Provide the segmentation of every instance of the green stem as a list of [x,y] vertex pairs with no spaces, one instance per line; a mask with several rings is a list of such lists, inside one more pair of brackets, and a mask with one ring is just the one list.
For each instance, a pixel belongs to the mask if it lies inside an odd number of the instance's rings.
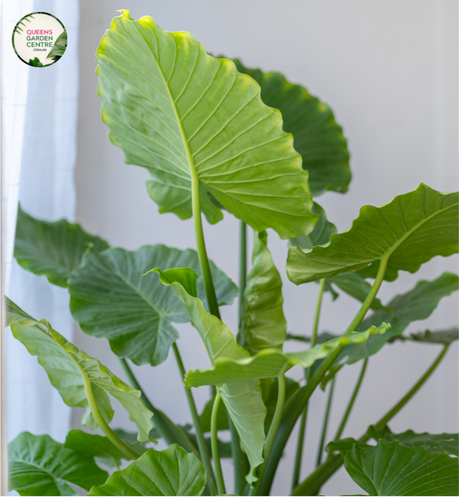
[[193,163],[193,168],[191,168],[192,180],[192,204],[196,243],[198,255],[208,303],[211,314],[221,319],[220,317],[219,308],[214,285],[212,277],[208,258],[206,250],[202,224],[202,219],[200,205],[199,180],[196,170]]
[[152,420],[155,427],[168,445],[174,444],[178,444],[188,452],[193,452],[200,460],[201,458],[199,452],[183,430],[179,428],[160,410],[155,407],[148,398],[138,382],[129,365],[124,358],[118,358],[120,364],[126,376],[129,385],[136,390],[140,390],[142,400],[147,408],[153,413]]
[[243,307],[244,293],[247,283],[247,226],[245,222],[241,220],[240,223],[239,260],[239,325],[240,325],[243,313]]
[[[260,490],[260,494],[265,496],[269,495],[274,475],[283,452],[292,431],[297,421],[307,404],[310,397],[338,356],[344,348],[340,347],[328,355],[311,377],[306,386],[299,391],[294,403],[290,406],[289,410],[283,417],[274,443],[273,450],[269,458],[266,470]],[[378,272],[372,287],[368,295],[354,318],[343,335],[347,335],[356,329],[359,325],[368,311],[382,283],[387,267],[387,257],[380,261]]]
[[341,422],[334,438],[334,441],[338,441],[340,438],[343,432],[348,419],[357,396],[365,374],[368,363],[368,358],[366,358],[363,363],[361,371],[355,387]]
[[214,463],[218,495],[226,495],[226,490],[223,477],[218,447],[218,427],[217,423],[218,417],[218,410],[221,398],[220,391],[217,387],[217,391],[212,411],[211,420],[211,442],[212,454]]
[[[292,496],[308,496],[315,495],[322,485],[340,468],[343,463],[343,459],[341,454],[337,454],[331,456],[309,476],[292,492]],[[429,378],[444,357],[449,347],[447,343],[440,353],[425,373],[406,395],[387,412],[375,425],[376,428],[380,428],[387,424],[412,398],[416,394]],[[365,442],[371,439],[367,432],[357,441]]]
[[331,383],[327,404],[325,416],[323,424],[322,432],[320,440],[316,465],[319,466],[322,460],[322,456],[326,438],[327,431],[329,420],[331,405],[333,396],[336,377],[334,377]]
[[89,406],[94,417],[97,423],[106,436],[108,437],[113,444],[127,456],[133,460],[135,460],[140,457],[140,454],[138,453],[129,446],[121,439],[117,436],[106,422],[100,411],[94,396],[91,380],[72,355],[70,355],[74,361],[83,377],[85,391]]
[[[194,398],[190,389],[184,385],[185,392],[192,418],[200,454],[207,473],[208,480],[214,488],[215,486],[215,478],[206,442],[204,436],[201,422],[195,403]],[[186,373],[176,342],[172,345],[181,377],[183,382]]]
[[[292,490],[298,485],[302,459],[306,429],[308,405],[306,404],[301,417],[297,446],[292,482]],[[320,281],[320,286],[315,311],[313,328],[310,343],[310,349],[316,345],[322,300],[325,287],[326,279],[322,278]],[[306,379],[307,380],[311,377],[311,367],[305,371]]]
[[250,493],[251,496],[257,496],[259,492],[265,472],[267,463],[270,455],[281,420],[285,401],[285,378],[284,374],[278,375],[278,396],[275,411],[265,444],[264,449],[264,461],[259,469],[258,480],[255,486]]

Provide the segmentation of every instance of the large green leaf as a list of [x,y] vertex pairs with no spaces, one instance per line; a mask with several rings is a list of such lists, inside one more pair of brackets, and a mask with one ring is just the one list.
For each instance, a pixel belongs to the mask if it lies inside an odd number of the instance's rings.
[[[65,441],[64,446],[87,456],[94,457],[97,461],[105,464],[109,466],[118,465],[121,463],[121,459],[130,460],[132,459],[124,453],[117,447],[105,436],[94,434],[89,434],[80,430],[71,430],[68,434]],[[140,454],[143,454],[146,450],[145,446],[138,442],[126,439],[126,433],[122,433],[121,438]],[[115,430],[115,434],[119,435],[119,430]]]
[[283,239],[310,233],[317,218],[311,211],[312,203],[307,172],[303,171],[301,156],[293,149],[293,137],[282,130],[282,117],[280,112],[262,103],[259,85],[251,78],[238,72],[233,62],[227,59],[218,59],[209,55],[202,44],[185,32],[168,33],[160,29],[152,18],[145,16],[135,22],[124,9],[121,16],[114,19],[109,30],[105,33],[97,52],[100,97],[102,101],[102,118],[109,127],[111,141],[124,150],[126,163],[148,168],[149,174],[147,185],[149,193],[158,205],[160,212],[173,212],[183,219],[192,216],[192,185],[199,189],[202,210],[211,223],[219,222],[223,216],[212,197],[226,209],[259,231],[272,227]]
[[[72,315],[86,334],[109,340],[111,349],[119,356],[128,358],[138,365],[149,363],[154,366],[163,362],[167,357],[170,346],[178,339],[179,335],[172,322],[181,323],[188,322],[189,318],[179,301],[171,290],[161,285],[159,278],[156,274],[143,275],[154,266],[175,267],[188,266],[200,273],[199,259],[195,250],[180,250],[162,245],[147,245],[133,252],[117,248],[98,253],[90,250],[84,255],[81,265],[76,269],[69,280],[70,304]],[[211,262],[210,264],[219,303],[231,303],[238,292],[235,284]],[[207,307],[207,300],[203,282],[199,277],[197,285],[198,295]]]
[[255,354],[263,349],[270,348],[281,349],[286,338],[286,331],[287,325],[283,311],[282,281],[279,273],[276,268],[271,254],[267,246],[267,234],[265,231],[254,235],[254,244],[252,258],[252,266],[248,275],[247,286],[244,292],[243,313],[241,320],[240,331],[243,346],[251,354]]
[[80,225],[70,223],[64,219],[54,222],[49,222],[33,218],[19,207],[18,212],[15,241],[14,256],[20,265],[26,270],[38,275],[45,275],[51,283],[66,288],[68,278],[73,270],[78,266],[84,253],[91,244],[96,252],[109,248],[107,242],[97,237],[84,232]]
[[429,451],[438,452],[445,452],[450,455],[459,456],[459,434],[449,434],[445,433],[441,434],[434,434],[424,433],[418,434],[411,430],[405,431],[404,433],[396,434],[392,433],[392,432],[387,425],[381,429],[377,429],[372,425],[368,430],[368,432],[373,439],[377,440],[382,439],[385,441],[395,441],[411,448],[416,448],[422,446],[426,447]]
[[91,489],[89,496],[200,496],[206,484],[206,476],[204,467],[194,454],[188,453],[177,445],[172,445],[163,451],[149,450],[125,469],[121,471],[113,473],[105,484]]
[[[164,271],[157,269],[152,270],[158,273],[163,284],[171,287],[189,315],[192,322],[201,336],[213,365],[221,358],[228,358],[234,360],[240,360],[250,358],[250,354],[238,344],[231,330],[215,316],[206,311],[200,299],[196,297],[196,286],[197,274],[191,269],[183,268]],[[264,425],[266,410],[262,398],[259,380],[249,380],[227,384],[223,384],[220,388],[220,394],[230,417],[234,423],[251,466],[251,470],[247,477],[247,481],[251,483],[256,480],[254,473],[255,468],[263,462],[262,453],[265,440]]]
[[397,197],[389,203],[380,207],[364,206],[361,210],[359,216],[348,230],[340,234],[332,234],[330,243],[323,246],[317,246],[310,250],[303,250],[298,247],[290,247],[287,264],[287,273],[290,280],[296,284],[306,283],[348,271],[364,270],[366,276],[375,277],[381,260],[387,259],[387,268],[384,279],[391,281],[397,278],[399,269],[415,273],[421,265],[437,255],[448,256],[458,251],[459,220],[458,215],[459,198],[457,193],[443,194],[422,184],[414,191]]
[[87,412],[82,420],[83,424],[92,429],[97,429],[98,426],[90,410],[83,382],[88,379],[91,383],[96,402],[104,419],[107,423],[111,421],[114,413],[107,393],[116,398],[128,412],[130,418],[136,425],[139,432],[138,441],[149,441],[149,432],[152,427],[151,420],[152,413],[147,409],[141,399],[141,393],[131,388],[112,373],[96,359],[89,356],[68,341],[51,327],[46,320],[36,321],[6,297],[7,323],[16,338],[21,341],[30,353],[36,356],[48,375],[52,385],[57,389],[67,406],[86,408]]
[[352,332],[318,345],[305,351],[286,353],[272,349],[267,349],[260,351],[253,357],[239,359],[232,357],[220,356],[215,362],[214,366],[207,370],[196,370],[188,372],[185,378],[185,384],[189,387],[199,387],[205,385],[218,385],[225,383],[256,379],[272,378],[284,373],[294,365],[298,365],[306,368],[312,366],[317,360],[325,358],[332,351],[340,347],[355,343],[359,344],[367,341],[370,336],[376,334],[384,334],[390,325],[383,323],[379,328],[371,327],[364,332]]
[[345,362],[351,364],[366,358],[377,353],[390,339],[399,335],[408,327],[411,322],[428,318],[438,305],[439,301],[459,289],[459,277],[453,273],[445,272],[435,280],[431,281],[420,280],[413,289],[403,294],[395,296],[389,303],[387,308],[376,312],[365,319],[357,329],[364,330],[373,324],[377,324],[388,321],[391,325],[391,329],[384,335],[370,338],[365,344],[346,346],[338,357],[335,363]]
[[101,484],[108,479],[108,474],[97,466],[93,458],[84,455],[66,448],[62,444],[55,441],[48,435],[33,435],[28,432],[23,432],[14,439],[8,446],[9,480],[9,490],[15,490],[22,496],[76,496],[76,492],[68,483],[76,485],[88,491],[94,486]]
[[343,193],[348,190],[348,185],[352,177],[349,166],[349,152],[347,148],[347,141],[343,135],[342,129],[336,122],[329,106],[310,94],[303,86],[292,84],[286,80],[284,76],[277,72],[270,72],[264,73],[258,69],[246,68],[239,59],[234,59],[237,69],[255,79],[261,88],[261,97],[264,103],[281,111],[283,120],[283,127],[286,132],[292,133],[294,140],[294,147],[302,155],[303,163],[303,168],[309,172],[309,182],[313,196],[318,196],[327,190],[331,190]]
[[[459,496],[459,462],[458,458],[449,456],[446,452],[440,453],[435,453],[423,447],[411,448],[396,442],[390,442],[379,440],[377,446],[371,446],[348,439],[340,451],[343,453],[345,468],[354,481],[372,496]],[[328,450],[339,449],[339,443],[327,446]]]

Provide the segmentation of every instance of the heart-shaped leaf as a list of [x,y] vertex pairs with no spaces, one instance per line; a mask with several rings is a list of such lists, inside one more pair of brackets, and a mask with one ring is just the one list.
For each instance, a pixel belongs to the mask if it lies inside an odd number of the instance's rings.
[[361,210],[359,216],[348,230],[340,234],[332,234],[330,243],[323,246],[317,246],[310,250],[303,250],[298,247],[290,247],[287,264],[287,273],[291,281],[298,284],[314,281],[348,271],[364,270],[366,276],[375,277],[381,260],[387,261],[386,280],[391,281],[397,278],[399,269],[415,273],[421,265],[437,255],[448,256],[458,252],[458,243],[459,223],[458,212],[459,200],[458,193],[443,194],[422,184],[414,191],[397,197],[389,203],[380,207],[364,206]]
[[[94,434],[89,434],[80,430],[73,430],[68,433],[64,445],[67,449],[68,448],[90,457],[94,457],[97,461],[112,467],[120,465],[121,459],[130,460],[132,459],[124,453],[117,447],[105,436]],[[126,439],[126,432],[119,436],[119,429],[113,431],[141,455],[147,450],[143,444],[137,442],[135,435],[129,437],[134,437],[134,441]]]
[[[459,458],[451,457],[445,452],[441,453],[435,453],[423,447],[411,448],[396,442],[390,442],[379,440],[377,446],[370,446],[347,438],[339,450],[344,456],[344,464],[347,471],[355,482],[372,496],[459,496]],[[331,451],[340,447],[340,442],[326,448]]]
[[37,275],[45,275],[51,283],[66,288],[68,278],[73,270],[78,266],[84,253],[90,245],[98,252],[109,248],[107,242],[97,237],[84,232],[80,225],[70,223],[64,219],[54,222],[49,222],[33,218],[18,206],[18,212],[15,241],[14,256],[20,265],[25,269]]
[[258,69],[246,68],[239,59],[234,59],[238,70],[252,77],[261,86],[261,97],[264,103],[281,111],[283,120],[283,127],[286,132],[292,133],[294,140],[294,148],[302,155],[303,163],[303,169],[309,171],[309,182],[313,196],[318,196],[327,190],[331,190],[343,193],[348,190],[348,185],[352,177],[349,166],[349,152],[347,148],[347,141],[343,135],[342,129],[336,122],[329,106],[310,94],[303,86],[292,84],[286,80],[284,76],[277,72],[269,72],[265,73]]
[[287,325],[283,311],[282,281],[279,273],[276,268],[271,254],[267,246],[267,233],[265,232],[255,233],[251,267],[247,281],[247,286],[244,292],[243,311],[240,328],[241,344],[251,354],[255,354],[261,350],[268,348],[281,349],[286,338],[286,331]]
[[189,387],[199,387],[203,385],[216,385],[254,379],[274,378],[285,372],[293,366],[298,365],[306,368],[312,366],[316,360],[325,358],[328,354],[339,347],[354,343],[360,344],[368,340],[371,334],[385,334],[390,325],[383,323],[379,328],[372,327],[364,332],[352,332],[318,345],[305,351],[286,353],[272,349],[266,349],[259,352],[253,357],[239,359],[222,356],[216,359],[214,367],[208,370],[195,370],[188,373],[185,378],[185,384]]
[[[111,349],[120,357],[125,357],[139,365],[149,363],[154,366],[163,362],[167,357],[170,347],[179,337],[177,330],[172,326],[172,322],[180,323],[189,322],[189,317],[172,291],[161,284],[158,276],[154,273],[142,276],[154,266],[188,266],[200,273],[199,259],[195,250],[180,250],[162,245],[146,245],[133,252],[117,248],[97,253],[90,249],[84,256],[81,264],[73,273],[69,280],[70,304],[72,315],[86,334],[109,340]],[[211,270],[219,303],[231,303],[238,292],[236,285],[210,261]],[[198,295],[207,306],[207,300],[203,282],[199,277],[197,285]]]
[[258,231],[271,227],[284,239],[310,233],[317,219],[311,210],[312,204],[307,172],[303,171],[301,156],[293,149],[293,137],[282,130],[282,117],[280,112],[262,103],[259,85],[251,78],[238,72],[232,60],[211,57],[202,45],[187,32],[168,33],[160,29],[152,18],[145,16],[135,22],[124,9],[121,16],[114,19],[110,28],[105,34],[97,51],[99,92],[102,102],[102,118],[109,127],[111,141],[124,150],[126,163],[148,168],[147,189],[162,213],[173,212],[183,219],[192,217],[192,197],[199,196],[201,209],[212,224],[224,217],[213,199],[238,218],[242,219]]
[[206,484],[206,476],[204,467],[194,454],[188,453],[177,445],[172,445],[162,451],[150,450],[129,465],[126,469],[112,474],[105,484],[91,489],[89,496],[200,496]]
[[114,412],[111,406],[107,393],[116,398],[124,407],[128,411],[130,419],[135,423],[139,432],[138,441],[148,441],[150,431],[152,427],[151,418],[152,414],[145,406],[141,399],[141,393],[131,388],[112,373],[96,359],[89,356],[68,341],[51,327],[46,320],[37,321],[23,311],[6,297],[7,326],[11,326],[13,334],[27,349],[31,354],[37,356],[39,362],[48,374],[51,384],[58,390],[63,400],[68,406],[86,408],[87,411],[81,423],[94,430],[99,428],[90,410],[84,386],[85,378],[91,382],[95,400],[104,419],[108,423],[112,420]]
[[376,440],[382,439],[389,442],[395,441],[411,448],[416,448],[422,446],[426,447],[429,451],[438,452],[444,452],[457,457],[459,454],[459,434],[449,434],[445,433],[441,434],[434,434],[424,433],[418,434],[411,430],[405,431],[404,433],[396,434],[392,433],[392,432],[387,425],[381,429],[377,429],[372,425],[368,430],[368,432],[371,437]]
[[[250,354],[238,344],[232,332],[221,320],[206,311],[200,299],[196,297],[196,286],[197,274],[191,269],[183,268],[164,271],[157,269],[152,270],[160,275],[161,282],[166,286],[170,286],[183,305],[204,343],[212,363],[216,363],[222,357],[234,360],[240,360],[250,358]],[[250,472],[246,478],[249,483],[253,483],[256,479],[254,475],[255,468],[263,462],[262,452],[265,440],[264,427],[264,422],[266,411],[262,398],[259,380],[251,380],[227,384],[223,384],[220,388],[220,394],[230,417],[234,423],[251,466]]]
[[77,496],[76,492],[68,483],[76,485],[88,491],[94,486],[102,484],[108,479],[108,474],[97,466],[93,458],[66,448],[62,444],[55,441],[48,435],[34,435],[24,431],[14,439],[8,446],[9,482],[9,490],[17,491],[21,496]]
[[365,344],[346,346],[336,360],[336,364],[343,362],[350,364],[354,363],[377,353],[390,339],[399,335],[408,327],[411,322],[428,318],[437,307],[441,299],[453,293],[459,289],[459,277],[452,273],[446,272],[433,281],[420,280],[411,291],[396,296],[389,303],[387,308],[376,312],[365,319],[357,329],[364,330],[373,324],[377,324],[388,321],[391,325],[391,329],[384,335],[370,338]]

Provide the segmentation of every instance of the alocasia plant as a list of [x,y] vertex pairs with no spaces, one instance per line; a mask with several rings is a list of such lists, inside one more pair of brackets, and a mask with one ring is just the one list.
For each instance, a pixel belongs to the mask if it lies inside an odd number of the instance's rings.
[[[301,421],[290,494],[318,495],[322,486],[343,464],[352,479],[370,495],[458,495],[458,434],[392,433],[387,424],[423,386],[458,336],[458,328],[407,334],[410,323],[430,316],[442,298],[458,290],[459,278],[450,272],[430,281],[419,281],[415,287],[384,304],[376,296],[384,281],[396,280],[400,271],[416,272],[430,258],[458,253],[458,193],[440,193],[422,184],[414,191],[401,195],[382,207],[365,206],[347,231],[340,234],[314,199],[327,190],[346,193],[351,177],[346,140],[329,107],[299,85],[293,85],[280,74],[246,68],[241,61],[211,56],[188,32],[166,33],[148,16],[134,22],[124,10],[103,37],[97,55],[102,115],[112,142],[124,151],[126,162],[148,169],[147,190],[161,212],[194,219],[196,250],[184,251],[158,244],[133,251],[109,247],[107,242],[66,221],[42,222],[19,208],[14,256],[22,267],[69,291],[71,313],[86,334],[106,339],[124,369],[127,384],[54,330],[45,319],[38,321],[6,298],[7,320],[13,334],[38,359],[66,405],[87,409],[81,424],[104,435],[71,430],[64,443],[23,432],[9,446],[10,488],[24,495],[74,495],[72,484],[96,496],[215,495],[269,495],[274,476],[294,426]],[[441,353],[406,395],[357,438],[341,439],[364,377],[369,358],[393,341],[442,343]],[[332,442],[325,442],[329,411],[324,418],[317,468],[306,478],[299,477],[303,455],[317,452],[304,445],[308,401],[316,389],[333,383],[347,365],[362,361],[362,370]],[[295,284],[318,282],[320,286],[311,335],[289,335],[283,309],[282,280],[269,251],[268,227],[290,242],[286,273]],[[184,384],[184,395],[192,416],[191,425],[179,426],[153,404],[140,386],[129,364],[157,366],[166,360],[172,349]],[[239,288],[208,258],[203,236],[202,213],[212,225],[221,220],[225,211],[241,220]],[[336,336],[319,330],[323,293],[348,294],[361,303],[351,323]],[[177,344],[179,333],[173,324],[191,322],[207,351],[212,367],[186,372]],[[109,395],[117,399],[137,427],[138,435],[109,427],[114,414]],[[221,321],[219,307],[230,303],[239,295],[239,331],[233,331]],[[200,415],[191,388],[210,385],[210,400]],[[225,484],[220,460],[231,456],[234,466],[234,485]],[[251,268],[246,261],[248,224],[255,231]],[[285,377],[294,365],[304,368],[304,383]],[[306,342],[305,349],[295,353],[287,349],[289,338]],[[157,438],[166,443],[167,449],[156,451]],[[221,438],[224,430],[230,430],[230,443]]]

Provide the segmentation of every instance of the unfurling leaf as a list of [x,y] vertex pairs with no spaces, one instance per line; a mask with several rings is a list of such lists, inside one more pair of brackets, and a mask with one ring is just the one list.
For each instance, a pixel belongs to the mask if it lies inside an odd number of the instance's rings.
[[[160,266],[188,266],[200,273],[199,259],[195,250],[180,250],[162,245],[146,245],[133,252],[118,248],[109,249],[100,253],[90,250],[84,255],[82,263],[73,273],[69,280],[70,306],[73,317],[80,325],[83,331],[89,335],[109,340],[111,349],[119,356],[127,358],[139,365],[148,363],[154,366],[166,360],[171,345],[178,339],[179,335],[171,322],[182,323],[190,321],[180,302],[171,290],[163,286],[155,273],[143,275],[153,267]],[[211,271],[219,303],[231,304],[238,291],[236,285],[210,261]],[[197,293],[207,307],[207,301],[203,281],[200,277],[197,282]]]
[[108,479],[108,473],[100,469],[92,458],[67,448],[62,444],[55,441],[48,435],[34,435],[24,431],[14,439],[8,446],[9,490],[17,491],[21,496],[76,496],[76,492],[69,484],[74,484],[88,491],[94,486],[98,486]]
[[459,227],[458,210],[459,204],[458,193],[441,193],[421,184],[415,191],[395,197],[390,203],[379,207],[365,206],[361,209],[359,216],[348,230],[339,234],[332,234],[330,243],[323,246],[317,246],[310,250],[303,250],[298,247],[290,247],[287,264],[287,273],[290,280],[296,284],[305,283],[349,271],[361,271],[364,276],[375,277],[381,260],[387,260],[387,268],[384,278],[389,281],[397,279],[399,269],[415,273],[421,265],[437,255],[448,256],[458,252],[458,239]]
[[243,311],[240,328],[241,344],[252,355],[264,349],[269,348],[281,349],[286,338],[286,331],[287,325],[283,311],[282,281],[279,273],[276,268],[272,257],[267,245],[267,232],[255,233],[251,268],[247,280],[247,286],[244,292]]
[[96,359],[89,356],[68,341],[51,327],[46,320],[37,321],[23,311],[6,297],[7,322],[6,326],[10,326],[14,336],[23,344],[32,355],[37,356],[39,362],[47,373],[51,383],[58,391],[65,403],[71,407],[81,407],[87,410],[81,423],[94,430],[99,428],[89,406],[84,385],[85,380],[90,381],[92,387],[95,400],[104,420],[108,423],[112,420],[114,413],[108,395],[109,394],[116,398],[128,412],[130,419],[137,425],[139,441],[148,441],[150,431],[152,427],[151,418],[152,414],[145,406],[141,399],[141,391],[134,390],[112,373]]
[[301,154],[303,162],[303,169],[309,171],[309,182],[312,193],[315,197],[328,190],[344,193],[348,191],[348,185],[352,177],[349,166],[349,152],[347,148],[347,141],[343,135],[341,126],[336,123],[331,109],[317,98],[311,95],[303,86],[292,84],[286,80],[284,76],[277,72],[263,72],[258,69],[246,68],[239,59],[235,59],[236,66],[239,71],[252,77],[261,86],[261,97],[264,103],[281,111],[283,120],[283,129],[293,135],[295,149]]
[[149,450],[125,469],[118,472],[114,472],[104,484],[91,489],[89,496],[200,496],[206,484],[206,475],[204,467],[194,454],[188,453],[177,445],[171,445],[164,451]]
[[283,239],[310,233],[318,217],[312,213],[312,199],[308,183],[308,174],[302,168],[302,158],[293,147],[293,137],[282,130],[281,112],[262,103],[259,86],[252,78],[238,72],[233,61],[211,57],[202,44],[185,32],[168,33],[160,29],[152,18],[147,16],[135,21],[129,17],[129,11],[123,9],[121,16],[114,19],[109,30],[104,35],[97,51],[99,92],[102,102],[102,119],[109,126],[111,142],[123,149],[126,163],[148,168],[147,189],[162,213],[171,211],[183,219],[192,217],[192,185],[196,185],[202,210],[209,221],[216,224],[224,216],[213,200],[258,231],[273,228]]
[[[250,358],[250,354],[238,344],[232,332],[221,320],[206,311],[200,299],[196,297],[196,286],[197,274],[191,269],[183,268],[164,271],[157,269],[152,270],[160,275],[161,282],[165,285],[170,286],[184,307],[202,339],[213,364],[223,357],[234,360],[238,360]],[[251,468],[247,478],[248,483],[255,482],[254,469],[263,462],[262,452],[265,440],[264,425],[266,410],[262,398],[259,380],[247,380],[228,384],[223,384],[220,388],[221,397],[239,435],[244,450],[247,455]]]

